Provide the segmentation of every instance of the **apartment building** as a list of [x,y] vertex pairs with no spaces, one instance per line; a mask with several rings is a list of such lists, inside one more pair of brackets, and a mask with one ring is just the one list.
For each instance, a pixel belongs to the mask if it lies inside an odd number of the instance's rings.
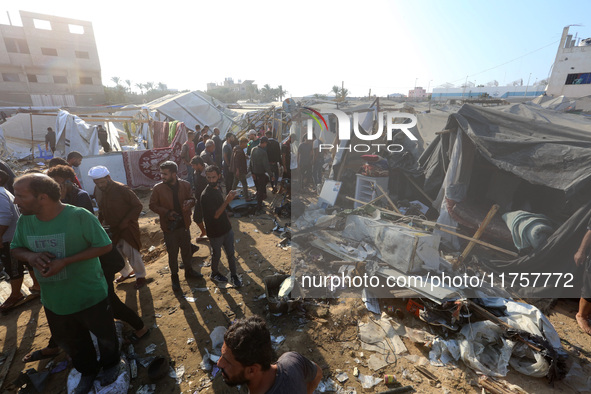
[[100,62],[91,22],[23,11],[19,11],[22,26],[18,26],[9,21],[9,24],[0,24],[0,106],[88,106],[104,104],[105,98],[101,77]]

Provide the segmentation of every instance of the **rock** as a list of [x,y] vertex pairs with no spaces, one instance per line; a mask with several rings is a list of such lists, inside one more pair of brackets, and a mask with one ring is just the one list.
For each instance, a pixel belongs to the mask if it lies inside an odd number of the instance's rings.
[[306,311],[312,316],[320,318],[325,318],[329,315],[329,310],[328,306],[323,305],[319,304],[306,304],[305,307]]

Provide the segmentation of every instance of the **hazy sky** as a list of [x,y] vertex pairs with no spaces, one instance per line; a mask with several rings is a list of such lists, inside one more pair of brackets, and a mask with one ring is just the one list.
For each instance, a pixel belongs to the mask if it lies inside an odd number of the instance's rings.
[[[92,21],[102,68],[103,84],[114,87],[111,77],[115,76],[137,82],[164,82],[171,88],[205,90],[208,82],[222,83],[224,78],[253,79],[260,87],[267,83],[274,87],[281,84],[292,96],[328,93],[333,85],[344,83],[353,96],[367,95],[370,88],[373,94],[406,93],[416,85],[431,89],[447,82],[460,86],[467,79],[480,85],[496,79],[502,86],[522,77],[526,84],[531,72],[530,84],[548,77],[564,26],[584,23],[591,14],[591,1],[525,1],[521,0],[471,1],[323,1],[204,1],[172,0],[156,2],[123,0],[79,1],[18,0],[10,11],[22,10]],[[591,37],[591,26],[571,27],[570,32],[584,38]],[[6,0],[0,8],[6,9]]]

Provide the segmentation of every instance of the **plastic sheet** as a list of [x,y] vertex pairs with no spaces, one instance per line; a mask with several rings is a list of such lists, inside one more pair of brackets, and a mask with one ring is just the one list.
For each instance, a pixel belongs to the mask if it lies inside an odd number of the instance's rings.
[[[98,380],[99,376],[95,381],[93,387],[89,393],[92,394],[102,394],[123,393],[127,393],[130,385],[130,372],[129,365],[124,357],[121,362],[121,372],[117,379],[111,384],[107,386],[101,386]],[[73,393],[79,382],[82,374],[72,367],[67,379],[67,390],[68,394]]]

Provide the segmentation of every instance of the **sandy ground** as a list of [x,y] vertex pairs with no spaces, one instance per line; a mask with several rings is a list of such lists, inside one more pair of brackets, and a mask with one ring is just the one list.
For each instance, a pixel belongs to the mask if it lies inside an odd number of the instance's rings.
[[[118,296],[139,313],[145,323],[153,328],[151,335],[136,345],[135,352],[142,358],[148,345],[156,344],[155,354],[169,358],[174,367],[184,366],[185,373],[179,386],[172,378],[166,377],[156,383],[156,393],[193,393],[201,388],[201,392],[236,392],[217,380],[210,386],[207,373],[199,367],[206,349],[211,350],[210,332],[217,326],[226,326],[234,319],[255,314],[262,315],[267,319],[272,335],[286,338],[277,350],[278,354],[291,350],[300,352],[316,362],[323,368],[324,376],[334,378],[341,371],[347,372],[349,379],[342,386],[354,388],[358,392],[380,392],[387,389],[383,382],[366,391],[353,376],[353,368],[357,366],[362,374],[380,376],[386,373],[395,375],[402,385],[412,385],[418,393],[479,393],[483,390],[477,386],[477,374],[460,362],[458,366],[440,367],[426,366],[442,383],[436,387],[414,370],[414,363],[400,355],[393,364],[377,372],[371,371],[366,364],[371,353],[361,349],[357,336],[357,321],[369,319],[369,314],[360,301],[351,299],[324,301],[327,306],[297,310],[279,317],[269,313],[266,299],[258,299],[265,291],[263,277],[277,273],[290,273],[291,250],[275,246],[282,239],[272,232],[274,225],[270,215],[231,218],[235,234],[239,269],[244,285],[242,289],[218,289],[210,279],[185,281],[181,274],[182,294],[174,294],[171,289],[167,258],[156,216],[146,208],[149,196],[145,193],[141,196],[146,212],[140,219],[143,237],[143,250],[150,284],[138,291],[134,290],[132,280],[120,285],[116,289]],[[21,360],[24,355],[47,344],[49,332],[45,316],[39,301],[34,300],[0,318],[0,349],[4,352],[13,348],[18,349],[1,392],[17,392],[11,384],[20,373],[28,368],[41,370],[47,366],[48,360],[24,364]],[[572,300],[561,300],[554,308],[550,318],[561,337],[570,357],[567,364],[578,361],[589,376],[591,356],[587,349],[591,349],[591,337],[581,333],[574,319],[577,303]],[[531,378],[512,371],[505,379],[531,393],[573,393],[578,392],[566,386],[564,381],[549,385],[544,378]],[[50,376],[45,393],[65,393],[67,370]],[[211,268],[202,266],[210,259],[207,244],[201,244],[201,249],[193,256],[193,265],[207,276]],[[150,383],[146,369],[138,365],[138,377],[132,381],[130,392],[136,392],[141,385]],[[403,340],[411,355],[428,357],[429,348],[415,344],[405,338]],[[397,321],[408,326],[427,329],[423,323],[408,315]],[[65,359],[63,352],[54,360],[54,364]],[[195,235],[200,231],[193,225],[191,234]],[[226,271],[227,263],[224,256],[221,263]],[[409,371],[409,378],[403,378],[404,370]],[[191,291],[196,288],[207,288],[207,291]],[[195,338],[194,342],[188,344],[189,338]],[[196,298],[189,302],[185,297]],[[156,249],[147,252],[152,245]]]

